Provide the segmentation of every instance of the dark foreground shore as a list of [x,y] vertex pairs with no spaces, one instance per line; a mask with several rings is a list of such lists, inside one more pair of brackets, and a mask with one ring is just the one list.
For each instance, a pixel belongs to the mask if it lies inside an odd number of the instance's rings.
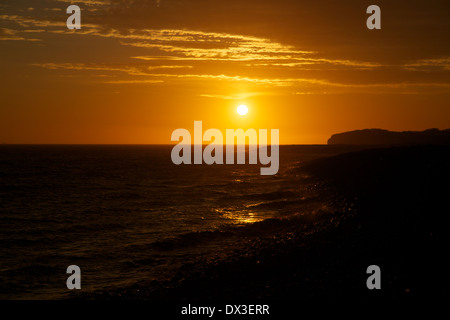
[[[442,146],[414,146],[372,149],[319,159],[305,164],[299,169],[299,173],[309,175],[315,181],[323,199],[332,209],[317,212],[314,216],[299,216],[294,219],[264,222],[271,225],[270,233],[250,241],[243,247],[227,255],[186,265],[171,279],[164,281],[143,282],[126,289],[76,297],[92,299],[108,299],[219,300],[290,300],[323,298],[363,300],[369,298],[443,298],[448,295],[449,273],[446,269],[449,238],[446,221],[449,213],[450,147]],[[381,269],[381,290],[369,290],[365,283],[369,276],[366,271],[369,265],[378,265]]]

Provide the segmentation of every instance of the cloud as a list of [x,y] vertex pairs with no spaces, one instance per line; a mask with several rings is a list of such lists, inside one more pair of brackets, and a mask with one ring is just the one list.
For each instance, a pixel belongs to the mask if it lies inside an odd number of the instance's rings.
[[35,63],[31,66],[35,66],[53,70],[60,69],[70,70],[87,71],[104,71],[121,72],[126,73],[130,75],[148,75],[147,73],[141,72],[138,68],[132,67],[112,66],[89,64],[84,64],[62,63]]
[[0,41],[27,41],[36,42],[41,41],[41,39],[27,38],[26,38],[19,36],[14,36],[4,37],[0,36]]
[[404,65],[403,67],[408,70],[417,71],[424,71],[441,70],[450,71],[450,57],[442,57],[444,58],[425,59],[421,59]]
[[[65,63],[35,63],[31,65],[52,70],[66,70],[72,72],[85,72],[106,74],[118,78],[105,83],[145,83],[149,84],[187,79],[192,80],[210,80],[226,82],[244,82],[254,86],[293,87],[295,92],[355,91],[400,90],[448,90],[448,84],[443,75],[450,70],[450,60],[449,56],[412,60],[407,63],[389,64],[376,61],[374,55],[366,60],[351,59],[350,57],[339,57],[310,48],[283,42],[283,37],[274,38],[245,34],[221,31],[181,28],[149,28],[125,27],[122,20],[116,26],[110,23],[102,24],[105,14],[114,11],[104,10],[103,15],[92,14],[82,19],[82,29],[75,32],[68,31],[60,14],[49,12],[42,16],[0,15],[0,19],[6,21],[8,27],[0,30],[0,40],[43,41],[47,42],[56,41],[69,33],[76,34],[77,39],[105,39],[101,43],[111,47],[111,53],[116,48],[122,47],[119,51],[127,56],[118,56],[119,63],[73,63],[69,61]],[[227,99],[240,99],[233,95],[219,94],[203,94],[204,97]],[[78,2],[93,7],[103,5],[111,5],[109,1],[86,1]],[[410,75],[424,71],[428,72],[427,81],[419,81],[419,77]],[[112,6],[122,5],[126,7],[127,1],[113,1]],[[133,8],[138,7],[138,2],[128,1]],[[174,2],[160,3],[165,8]],[[70,3],[70,1],[58,0],[58,2]],[[157,2],[146,1],[146,5]],[[63,61],[64,57],[58,57],[58,61]],[[110,61],[115,61],[112,53]],[[406,82],[406,79],[417,81]]]
[[6,28],[0,28],[0,41],[29,41],[33,42],[37,41],[41,41],[40,39],[30,38],[24,37],[20,35],[19,34],[20,31],[12,29]]
[[113,84],[151,84],[162,83],[165,81],[159,80],[113,80],[109,81],[104,81],[104,83]]
[[[324,65],[344,66],[350,68],[367,69],[381,67],[380,63],[327,58],[318,56],[318,52],[310,50],[302,50],[293,46],[280,43],[266,38],[220,32],[209,32],[196,30],[176,29],[131,29],[121,30],[109,28],[93,23],[82,23],[82,29],[75,32],[79,36],[87,35],[120,40],[118,44],[148,49],[152,54],[137,56],[131,58],[143,60],[215,61],[226,62],[243,62],[254,63],[250,66],[262,67],[266,66],[294,68],[309,66],[310,69],[318,66],[322,69]],[[15,15],[1,15],[0,19],[12,21],[23,27],[47,27],[47,33],[66,34],[65,21],[57,21],[43,20]]]
[[77,64],[71,63],[33,63],[32,66],[41,67],[47,69],[53,70],[62,69],[66,70],[89,71],[104,71],[120,73],[124,73],[129,75],[138,76],[151,76],[154,74],[146,71],[154,70],[163,69],[179,69],[192,68],[192,66],[166,65],[152,66],[116,66],[112,65],[90,64],[85,64],[81,63]]
[[0,19],[3,20],[11,21],[23,27],[31,27],[35,26],[40,27],[66,27],[66,21],[56,21],[36,19],[33,18],[16,15],[0,15]]
[[151,66],[147,67],[147,70],[167,69],[187,69],[185,68],[192,69],[193,67],[194,66],[186,65],[157,65],[155,66]]
[[111,1],[109,0],[75,0],[77,1],[71,0],[56,0],[54,1],[66,3],[69,5],[71,4],[75,4],[79,5],[80,4],[90,6],[91,6],[110,5]]
[[[32,64],[35,66],[53,70],[62,69],[66,70],[89,71],[102,71],[111,72],[116,75],[125,74],[129,76],[139,76],[139,78],[111,80],[105,81],[103,83],[116,84],[151,84],[165,82],[169,79],[180,80],[186,79],[193,80],[211,80],[232,82],[245,82],[257,86],[261,86],[273,88],[291,87],[296,88],[302,88],[303,91],[295,91],[298,92],[329,92],[333,93],[338,92],[364,92],[368,93],[373,92],[386,93],[401,92],[416,92],[426,90],[444,90],[446,93],[450,88],[450,83],[440,82],[405,82],[407,81],[392,83],[367,83],[335,82],[324,79],[312,78],[267,78],[220,74],[213,74],[175,73],[171,74],[167,73],[153,73],[150,71],[158,69],[145,66],[119,66],[90,64],[52,63],[44,63],[42,64]],[[258,93],[246,93],[241,95],[201,94],[204,97],[226,99],[245,99]],[[168,67],[167,69],[181,69],[185,66],[160,66],[161,68]]]
[[[311,56],[318,53],[310,50],[301,50],[292,46],[279,43],[265,38],[235,34],[179,29],[129,29],[125,30],[107,29],[97,24],[89,24],[83,23],[82,30],[77,31],[77,35],[86,35],[117,39],[123,45],[144,48],[159,52],[156,56],[161,60],[164,56],[168,60],[228,61],[270,61],[270,65],[290,67],[328,63],[330,64],[361,68],[374,68],[381,65],[376,63],[346,60],[334,60]],[[57,22],[14,15],[10,16],[1,15],[0,19],[9,20],[27,27],[33,26],[38,27],[65,27],[65,22]],[[55,30],[49,29],[48,33],[56,33],[65,34],[67,30],[59,28]],[[150,56],[136,56],[135,59],[148,60],[155,59],[154,55]]]
[[209,94],[200,94],[201,97],[213,98],[217,99],[232,100],[241,100],[248,99],[248,98],[264,94],[262,93],[243,93],[239,94],[229,95]]

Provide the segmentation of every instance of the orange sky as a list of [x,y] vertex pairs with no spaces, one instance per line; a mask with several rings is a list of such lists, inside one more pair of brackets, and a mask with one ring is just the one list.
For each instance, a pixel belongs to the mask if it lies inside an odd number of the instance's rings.
[[[84,0],[80,1],[52,0],[7,0],[0,3],[0,62],[1,68],[0,143],[88,143],[137,144],[170,143],[171,132],[178,128],[193,129],[194,120],[203,120],[203,128],[232,128],[279,129],[281,144],[324,144],[332,133],[367,128],[380,128],[399,131],[450,128],[450,23],[448,18],[450,4],[446,1],[385,1],[215,0],[134,0]],[[66,29],[66,7],[76,3],[82,8],[82,30]],[[382,30],[366,29],[366,7],[375,3],[382,8]],[[243,117],[237,115],[236,106],[246,104],[251,111]]]

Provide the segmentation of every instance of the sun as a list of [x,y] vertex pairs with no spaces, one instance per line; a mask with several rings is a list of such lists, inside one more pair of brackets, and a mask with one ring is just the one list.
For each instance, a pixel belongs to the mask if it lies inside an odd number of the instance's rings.
[[246,115],[248,112],[248,107],[245,105],[241,105],[237,107],[237,113],[241,115]]

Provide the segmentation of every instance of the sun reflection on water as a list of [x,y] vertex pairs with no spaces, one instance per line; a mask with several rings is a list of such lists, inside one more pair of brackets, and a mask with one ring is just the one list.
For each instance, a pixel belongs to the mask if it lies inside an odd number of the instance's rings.
[[242,224],[253,223],[258,222],[263,220],[263,219],[253,212],[251,212],[244,210],[239,210],[233,209],[235,210],[225,209],[215,209],[215,212],[220,214],[223,218],[230,220],[231,220],[232,223],[237,224]]

